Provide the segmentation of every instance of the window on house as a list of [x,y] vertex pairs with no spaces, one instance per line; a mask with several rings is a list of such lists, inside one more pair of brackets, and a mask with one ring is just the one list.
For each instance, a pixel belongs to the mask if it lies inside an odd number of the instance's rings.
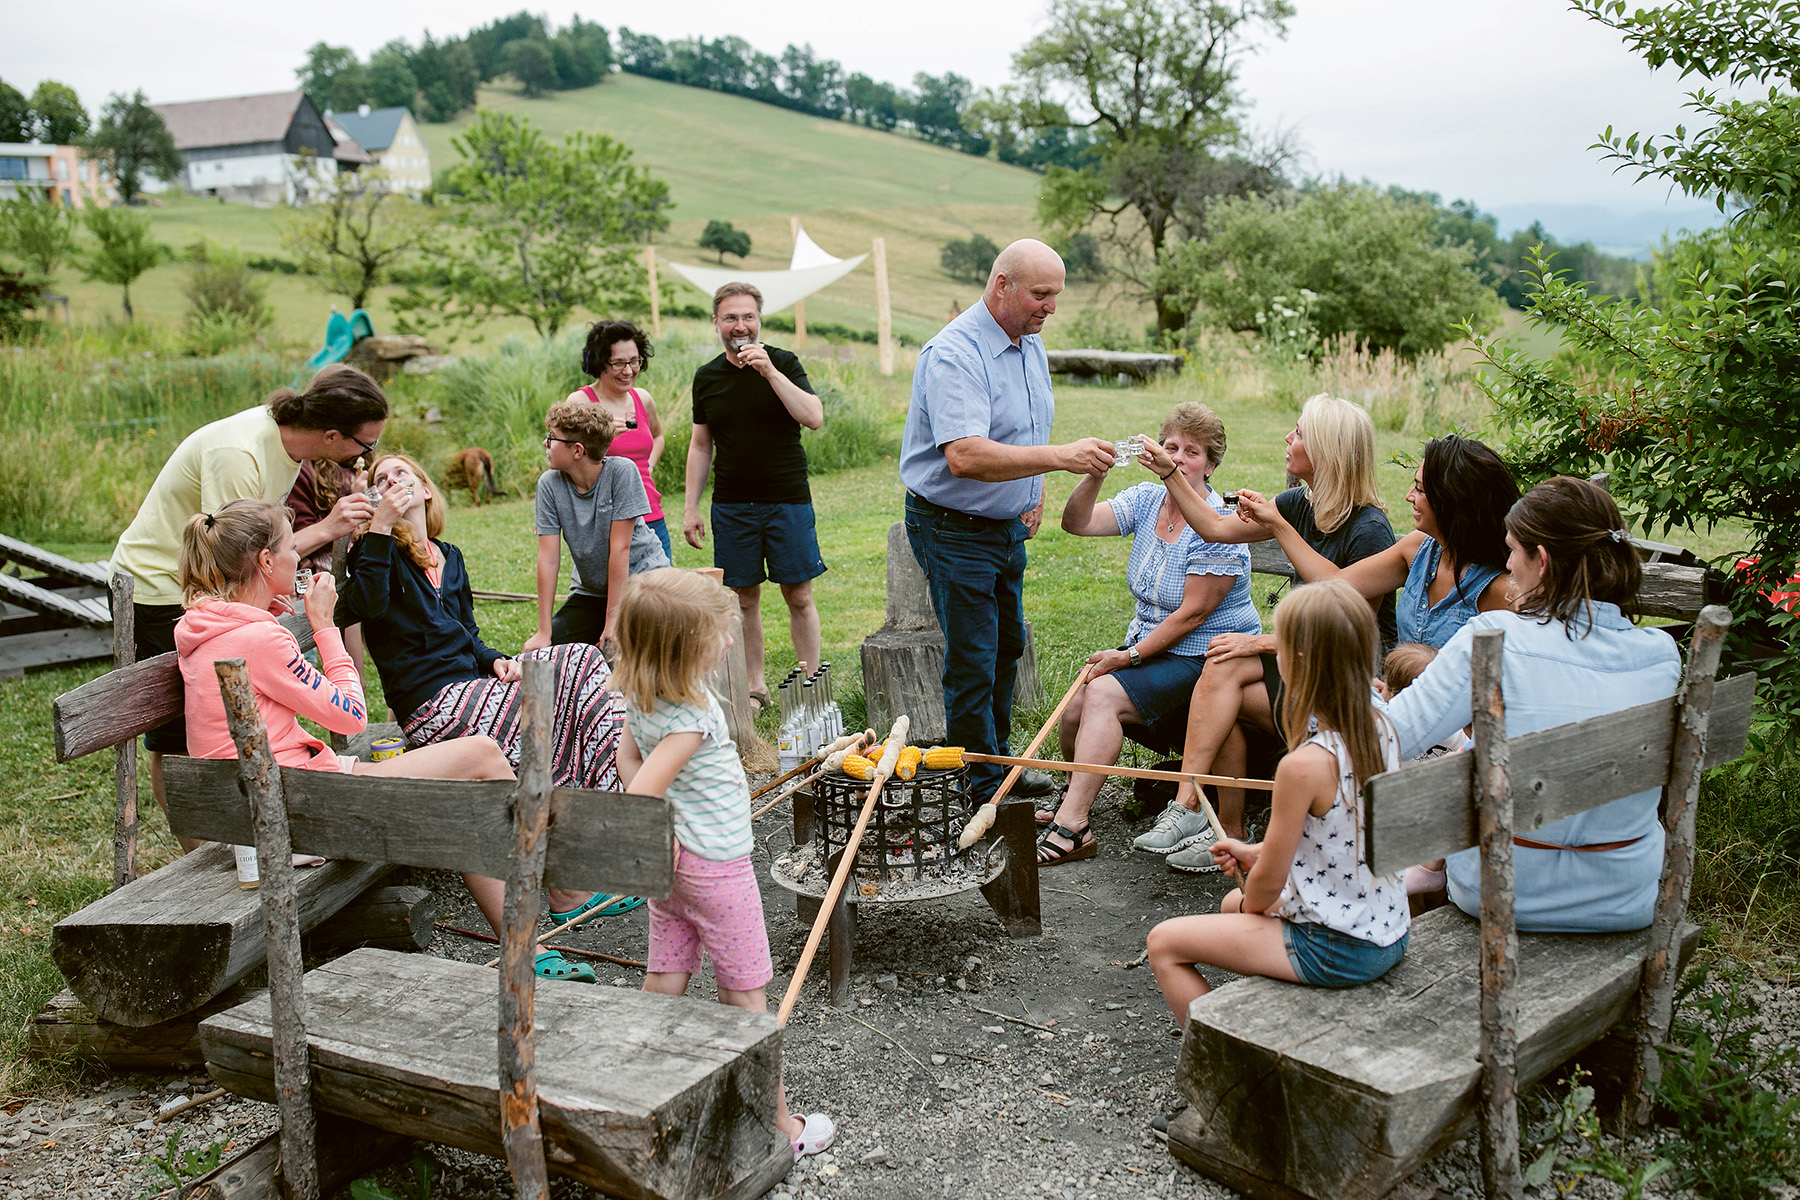
[[0,157],[0,179],[9,180],[21,180],[29,177],[27,160],[19,157]]

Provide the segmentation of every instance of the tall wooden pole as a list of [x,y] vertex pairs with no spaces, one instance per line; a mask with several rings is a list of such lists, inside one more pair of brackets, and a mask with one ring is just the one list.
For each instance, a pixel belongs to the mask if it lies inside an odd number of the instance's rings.
[[[795,330],[795,341],[794,348],[796,353],[804,353],[807,343],[806,321],[804,299],[795,302],[794,308]],[[800,220],[798,216],[790,216],[791,240],[797,245],[800,229]]]
[[1483,629],[1475,634],[1471,662],[1475,800],[1477,804],[1481,887],[1480,975],[1481,979],[1479,1056],[1482,1068],[1480,1162],[1487,1200],[1518,1200],[1522,1196],[1516,1092],[1517,1002],[1515,986],[1518,946],[1514,909],[1513,804],[1509,786],[1504,697],[1502,691],[1503,632]]
[[291,1200],[317,1200],[320,1193],[316,1140],[316,1119],[311,1091],[303,965],[292,849],[281,777],[242,657],[215,662],[229,729],[238,750],[239,787],[251,805],[260,878],[260,906],[264,923],[270,996],[274,1079],[278,1106],[281,1168]]
[[[115,748],[115,822],[113,842],[114,854],[114,890],[135,880],[139,828],[136,737],[120,742]],[[135,643],[134,578],[122,571],[115,571],[111,579],[115,670],[135,663]]]
[[649,302],[651,317],[651,332],[654,337],[661,337],[660,310],[660,300],[658,286],[655,246],[650,245],[645,248],[644,255],[647,269]]
[[554,667],[548,659],[528,658],[522,662],[521,705],[521,762],[513,806],[514,843],[504,902],[500,986],[499,1076],[504,1150],[519,1200],[544,1200],[549,1192],[535,1081],[534,1021],[536,929],[541,901],[551,794]]
[[874,265],[878,330],[878,359],[880,373],[885,376],[894,374],[894,354],[891,321],[891,307],[884,238],[876,237],[873,241],[872,253]]
[[1634,1056],[1625,1107],[1629,1122],[1646,1127],[1653,1118],[1653,1097],[1661,1076],[1660,1045],[1667,1037],[1672,1017],[1680,929],[1690,893],[1695,853],[1697,799],[1710,723],[1710,706],[1725,637],[1731,623],[1731,613],[1723,606],[1708,606],[1701,611],[1691,640],[1686,677],[1672,745],[1670,777],[1663,796],[1663,815],[1667,828],[1664,863],[1640,987]]

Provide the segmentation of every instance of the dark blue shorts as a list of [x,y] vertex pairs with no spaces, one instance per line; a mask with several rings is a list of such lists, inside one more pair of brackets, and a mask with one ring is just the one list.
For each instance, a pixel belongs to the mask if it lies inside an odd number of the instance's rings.
[[1149,725],[1169,713],[1186,709],[1205,662],[1204,656],[1188,656],[1165,652],[1144,660],[1140,666],[1122,668],[1111,673],[1132,703],[1143,723]]
[[817,542],[812,504],[713,503],[711,508],[715,566],[722,569],[727,588],[749,588],[768,580],[780,584],[798,584],[812,580],[826,571]]
[[1325,987],[1349,987],[1372,981],[1385,974],[1403,958],[1410,936],[1410,931],[1386,948],[1316,923],[1283,920],[1284,945],[1296,974],[1303,984]]

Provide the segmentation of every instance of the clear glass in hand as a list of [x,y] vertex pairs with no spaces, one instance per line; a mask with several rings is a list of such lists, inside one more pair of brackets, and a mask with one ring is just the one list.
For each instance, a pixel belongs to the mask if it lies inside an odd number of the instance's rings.
[[1142,455],[1144,446],[1143,438],[1137,436],[1113,442],[1115,453],[1114,466],[1124,466]]

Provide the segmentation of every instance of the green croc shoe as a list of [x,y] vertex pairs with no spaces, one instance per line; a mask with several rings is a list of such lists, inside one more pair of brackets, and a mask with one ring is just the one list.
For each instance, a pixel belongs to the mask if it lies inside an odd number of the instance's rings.
[[541,952],[534,959],[534,971],[538,978],[580,982],[592,984],[598,982],[592,967],[583,963],[571,963],[565,959],[560,951],[552,949]]
[[560,912],[550,911],[549,916],[554,924],[561,926],[589,912],[594,912],[600,917],[619,915],[645,905],[644,898],[596,892],[590,899],[572,911]]

